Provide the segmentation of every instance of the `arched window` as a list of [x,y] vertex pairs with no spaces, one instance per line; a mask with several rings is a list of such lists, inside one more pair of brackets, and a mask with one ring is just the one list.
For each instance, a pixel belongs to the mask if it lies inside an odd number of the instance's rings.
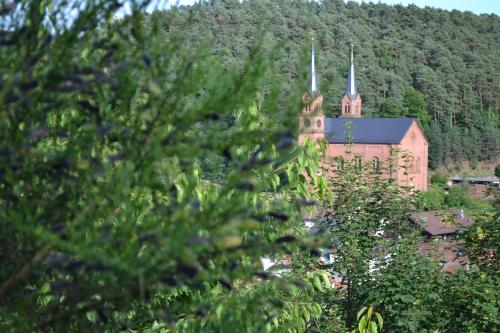
[[381,165],[380,161],[378,157],[375,157],[373,161],[373,163],[374,171],[378,174],[382,173],[381,172]]
[[344,159],[342,157],[338,156],[339,157],[335,157],[334,159],[336,163],[336,169],[339,170],[345,169],[344,168]]
[[350,113],[349,106],[350,105],[345,105],[344,112],[345,114],[349,114]]
[[360,114],[360,107],[358,104],[356,107],[356,113],[359,114]]
[[409,170],[412,174],[416,173],[416,164],[415,159],[413,156],[410,161],[410,170]]
[[361,156],[356,156],[355,159],[355,167],[357,170],[361,170],[362,166],[362,160]]
[[420,173],[420,157],[417,157],[416,162],[415,168],[416,172],[416,173]]

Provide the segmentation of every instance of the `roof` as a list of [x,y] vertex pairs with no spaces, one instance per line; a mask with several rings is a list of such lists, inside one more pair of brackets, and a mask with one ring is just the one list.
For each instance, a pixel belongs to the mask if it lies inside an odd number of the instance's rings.
[[[414,118],[325,118],[325,133],[329,143],[376,143],[399,144],[414,121]],[[352,141],[346,139],[346,122],[352,122]]]
[[461,267],[467,266],[470,262],[469,259],[463,252],[464,245],[463,242],[439,240],[440,241],[435,241],[419,244],[418,248],[418,252],[423,255],[430,256],[435,260],[442,262],[442,270],[447,273],[455,272]]
[[[466,180],[467,182],[472,183],[487,183],[498,184],[500,180],[498,177],[467,177]],[[463,181],[463,178],[459,176],[453,176],[455,177],[451,177],[450,180],[459,182]]]
[[461,227],[473,225],[474,221],[462,211],[455,210],[450,212],[439,212],[433,211],[416,213],[412,215],[412,220],[422,226],[427,233],[433,236],[440,235],[453,234]]

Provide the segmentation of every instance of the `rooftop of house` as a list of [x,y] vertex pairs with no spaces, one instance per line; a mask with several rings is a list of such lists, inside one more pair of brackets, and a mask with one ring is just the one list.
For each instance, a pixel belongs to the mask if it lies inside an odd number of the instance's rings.
[[[325,118],[325,132],[329,143],[365,143],[378,144],[382,143],[387,144],[399,144],[414,121],[414,118]],[[346,123],[351,121],[352,125],[350,129],[352,140],[347,139],[347,132]]]
[[[481,183],[494,184],[498,184],[500,181],[499,177],[495,177],[491,176],[492,177],[467,177],[465,178],[467,182],[472,183]],[[450,178],[451,181],[456,182],[461,182],[465,179],[464,178],[459,176],[454,176]]]
[[439,212],[433,211],[423,212],[419,212],[412,215],[412,220],[422,226],[426,232],[432,236],[454,234],[461,227],[472,225],[474,221],[460,210],[455,210],[450,212]]
[[430,242],[419,244],[418,248],[418,252],[422,255],[431,256],[433,259],[441,262],[443,266],[443,271],[447,273],[455,272],[457,270],[461,267],[467,266],[470,262],[468,257],[463,253],[463,244],[458,242],[451,242],[443,240],[438,241]]

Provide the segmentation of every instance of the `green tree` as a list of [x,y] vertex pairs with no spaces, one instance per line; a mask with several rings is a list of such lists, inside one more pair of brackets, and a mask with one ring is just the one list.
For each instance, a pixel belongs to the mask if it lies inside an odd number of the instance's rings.
[[[1,4],[2,25],[9,25],[0,35],[0,73],[2,89],[0,96],[0,197],[2,229],[0,233],[0,331],[87,332],[91,331],[194,332],[249,332],[303,330],[310,319],[321,315],[321,309],[312,296],[319,291],[315,270],[284,278],[262,271],[261,256],[302,255],[321,243],[303,235],[302,215],[310,200],[328,196],[324,180],[316,175],[320,155],[311,141],[300,147],[294,141],[298,108],[294,100],[288,105],[278,104],[281,81],[266,81],[266,72],[272,72],[274,51],[257,44],[248,55],[244,71],[222,62],[205,47],[191,48],[184,35],[144,15],[145,1],[131,3],[132,14],[115,20],[120,3],[109,1],[44,3],[37,0],[20,4]],[[181,18],[175,16],[166,21],[170,27]]]
[[401,108],[393,97],[388,97],[380,107],[378,114],[381,117],[386,118],[397,117],[401,116]]
[[439,209],[444,208],[445,202],[445,192],[443,188],[437,185],[432,184],[427,191],[418,193],[417,198],[417,207],[420,209],[430,211]]
[[430,121],[430,117],[428,111],[428,106],[424,95],[420,92],[412,87],[410,87],[405,90],[405,93],[402,101],[403,107],[407,110],[406,115],[413,117],[418,119],[421,125],[426,129],[429,125]]

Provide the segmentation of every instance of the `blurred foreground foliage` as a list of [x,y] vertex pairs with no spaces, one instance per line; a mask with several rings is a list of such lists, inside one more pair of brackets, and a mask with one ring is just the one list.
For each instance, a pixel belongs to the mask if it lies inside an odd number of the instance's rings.
[[275,81],[262,95],[260,78],[273,72],[274,50],[263,51],[257,43],[241,69],[230,68],[210,55],[209,48],[187,49],[183,39],[170,36],[167,43],[158,23],[144,21],[146,1],[130,2],[131,14],[119,19],[114,18],[122,2],[96,0],[79,3],[72,1],[42,1],[0,2],[0,223],[0,330],[4,332],[60,332],[75,331],[98,332],[136,331],[147,332],[223,332],[300,331],[312,317],[319,317],[322,308],[311,298],[318,289],[304,273],[284,279],[264,273],[259,258],[291,256],[321,245],[321,240],[303,237],[301,211],[329,193],[316,173],[319,154],[310,142],[301,148],[295,143],[296,113],[299,109],[295,103],[277,105],[281,82]]

